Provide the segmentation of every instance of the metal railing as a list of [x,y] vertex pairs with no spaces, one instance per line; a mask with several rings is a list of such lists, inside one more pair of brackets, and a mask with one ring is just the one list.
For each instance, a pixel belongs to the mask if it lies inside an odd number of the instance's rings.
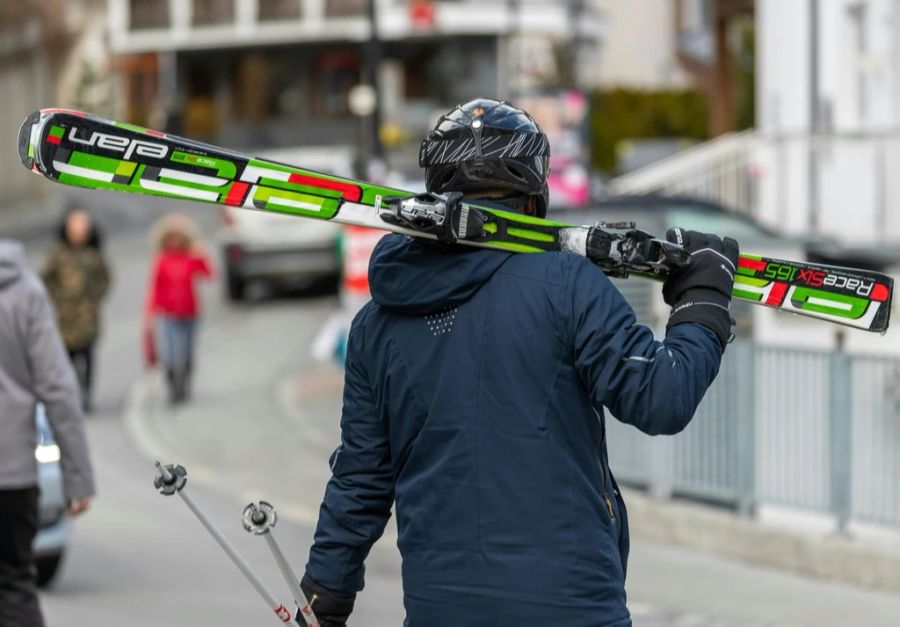
[[716,201],[741,213],[752,213],[755,207],[755,192],[752,177],[753,171],[752,162],[757,135],[755,131],[749,130],[724,135],[690,148],[664,159],[656,161],[634,171],[617,177],[609,182],[609,193],[616,195],[658,193],[701,197]]
[[782,348],[735,342],[727,351],[719,374],[687,429],[676,436],[651,438],[609,416],[607,420],[610,467],[623,484],[644,488],[657,497],[677,496],[728,505],[748,515],[759,505],[779,504],[833,515],[838,530],[852,520],[900,526],[900,358],[857,356],[844,353]]
[[895,241],[900,228],[900,213],[894,209],[900,202],[900,182],[892,174],[900,164],[900,129],[891,127],[877,130],[832,132],[816,136],[801,132],[767,133],[752,130],[723,135],[613,179],[608,186],[608,194],[617,195],[654,193],[697,197],[712,200],[737,213],[747,216],[784,234],[803,235],[812,232],[851,242]]

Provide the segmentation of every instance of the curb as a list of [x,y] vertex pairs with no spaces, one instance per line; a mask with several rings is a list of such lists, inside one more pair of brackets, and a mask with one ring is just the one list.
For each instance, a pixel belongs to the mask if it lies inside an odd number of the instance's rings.
[[661,502],[633,490],[623,490],[629,513],[629,525],[632,536],[711,553],[759,566],[770,567],[821,580],[848,584],[896,593],[900,592],[900,552],[872,547],[836,534],[815,535],[766,526],[756,521],[704,506],[669,501]]
[[159,375],[156,371],[150,370],[143,373],[132,383],[127,394],[123,414],[125,426],[131,441],[138,449],[141,454],[150,460],[155,460],[165,448],[160,443],[153,432],[148,428],[145,419],[146,409],[153,394],[160,384]]
[[[148,461],[159,461],[164,464],[177,463],[178,460],[166,459],[169,455],[166,451],[170,448],[160,439],[149,425],[150,421],[149,417],[155,412],[151,404],[161,397],[163,381],[161,372],[155,368],[141,374],[130,387],[125,402],[123,413],[124,424],[129,440]],[[216,485],[216,473],[209,469],[196,464],[190,464],[190,477],[194,481],[215,489]],[[247,501],[246,495],[242,495],[240,500]],[[258,500],[251,497],[249,500]]]
[[[163,463],[177,463],[167,451],[172,448],[157,435],[152,425],[163,395],[163,379],[160,371],[153,369],[141,374],[132,384],[127,393],[122,414],[125,429],[129,440],[148,461],[158,460]],[[319,502],[312,506],[307,506],[294,503],[284,503],[278,506],[278,516],[294,523],[314,527],[318,520],[319,512]],[[207,489],[218,491],[221,483],[220,475],[210,468],[191,462],[188,468],[190,479]],[[237,503],[245,503],[267,498],[265,494],[256,489],[249,489],[244,491],[227,495]]]

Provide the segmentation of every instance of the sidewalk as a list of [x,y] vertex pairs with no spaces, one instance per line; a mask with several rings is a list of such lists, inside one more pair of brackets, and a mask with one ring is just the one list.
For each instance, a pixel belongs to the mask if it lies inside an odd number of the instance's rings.
[[[638,492],[626,489],[625,496],[629,511],[630,526],[634,537],[674,545],[738,560],[748,564],[773,568],[825,581],[837,582],[900,594],[900,551],[887,543],[879,546],[832,534],[796,531],[762,524],[751,518],[746,518],[713,508],[681,501],[658,501]],[[900,626],[900,613],[896,622]]]

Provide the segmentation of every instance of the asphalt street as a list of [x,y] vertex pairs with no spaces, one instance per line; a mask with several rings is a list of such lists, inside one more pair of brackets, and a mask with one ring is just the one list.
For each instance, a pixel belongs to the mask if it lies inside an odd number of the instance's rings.
[[[105,330],[99,353],[97,411],[89,417],[89,433],[100,489],[92,510],[75,522],[70,550],[60,578],[41,596],[49,626],[237,626],[274,624],[276,619],[178,498],[159,496],[152,486],[154,458],[185,465],[191,493],[285,601],[289,597],[263,541],[248,535],[240,526],[241,509],[249,502],[265,498],[279,511],[278,535],[296,571],[302,571],[328,469],[328,457],[338,440],[341,375],[332,365],[315,363],[308,348],[313,337],[338,305],[335,296],[326,294],[272,298],[237,307],[224,304],[218,282],[204,289],[206,313],[201,332],[195,397],[189,406],[172,411],[163,401],[158,376],[144,373],[140,362],[140,314],[148,269],[147,225],[168,205],[146,201],[110,204],[110,197],[84,196],[85,202],[102,205],[99,214],[111,228],[107,250],[114,263],[115,284],[105,311]],[[635,539],[629,569],[629,599],[637,627],[900,625],[900,597],[809,580]],[[356,627],[385,627],[403,624],[400,563],[391,526],[367,561],[367,584],[350,623]],[[29,261],[38,265],[50,241],[41,236],[28,242]],[[216,210],[204,206],[195,213],[209,233],[213,230]]]

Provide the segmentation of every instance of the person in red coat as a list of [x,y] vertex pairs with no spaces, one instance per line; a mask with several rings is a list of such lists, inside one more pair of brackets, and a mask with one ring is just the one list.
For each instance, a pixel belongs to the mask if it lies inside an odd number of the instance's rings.
[[155,228],[154,240],[157,250],[150,278],[145,315],[145,330],[151,330],[156,326],[162,339],[162,356],[166,371],[170,402],[176,404],[187,400],[190,392],[190,380],[193,369],[195,337],[201,312],[195,285],[197,279],[210,279],[213,275],[213,269],[193,222],[184,214],[171,214],[164,217]]

